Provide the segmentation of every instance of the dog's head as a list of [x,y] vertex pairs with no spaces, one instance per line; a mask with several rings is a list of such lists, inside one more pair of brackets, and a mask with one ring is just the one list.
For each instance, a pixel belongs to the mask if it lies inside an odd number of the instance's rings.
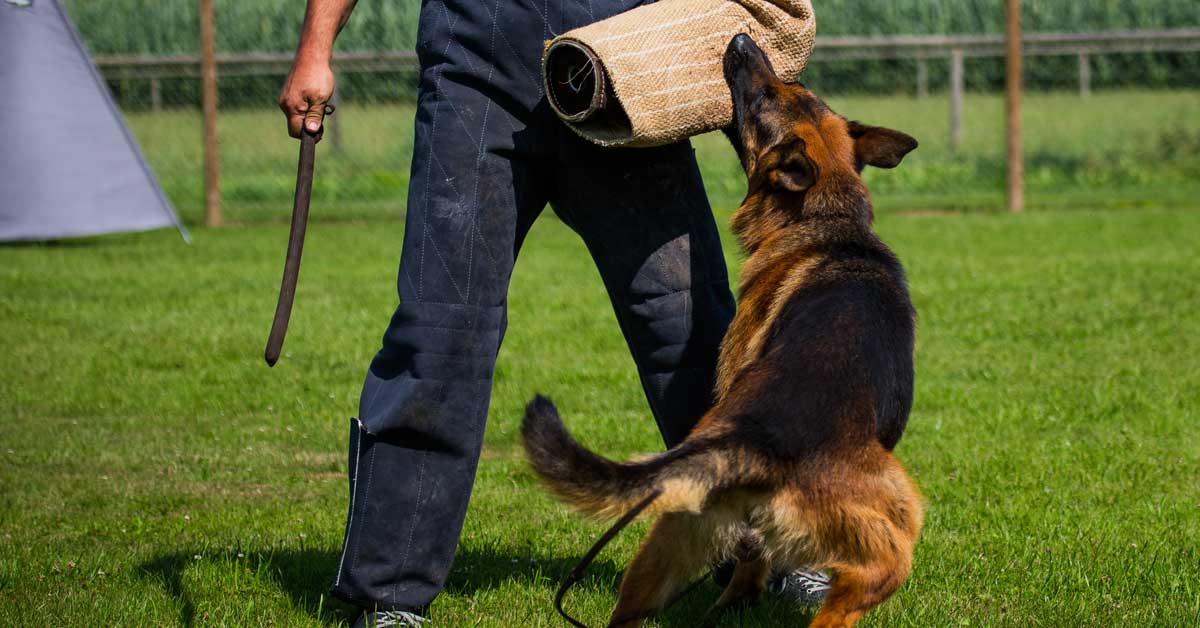
[[906,154],[917,147],[917,141],[904,133],[849,121],[833,111],[819,98],[800,83],[786,83],[777,76],[766,56],[750,37],[744,34],[736,36],[729,44],[724,55],[724,74],[733,99],[733,122],[726,132],[739,156],[748,178],[748,199],[761,203],[774,199],[796,211],[848,211],[860,213],[858,220],[870,220],[870,204],[860,174],[866,165],[890,169],[898,165]]

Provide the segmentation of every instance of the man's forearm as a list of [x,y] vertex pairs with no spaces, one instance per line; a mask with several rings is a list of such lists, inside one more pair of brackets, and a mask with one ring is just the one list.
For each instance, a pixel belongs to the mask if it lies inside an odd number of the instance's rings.
[[314,61],[326,63],[331,59],[334,41],[349,19],[357,0],[308,0],[306,13],[297,54],[297,60]]

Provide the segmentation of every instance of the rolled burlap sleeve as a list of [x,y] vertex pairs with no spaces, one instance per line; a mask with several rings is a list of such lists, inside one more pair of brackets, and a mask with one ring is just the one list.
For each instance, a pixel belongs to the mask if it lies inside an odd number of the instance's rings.
[[[813,47],[816,24],[810,0],[662,0],[558,36],[547,44],[543,65],[544,84],[552,106],[570,127],[587,139],[605,146],[656,146],[727,126],[732,118],[732,106],[722,67],[723,54],[730,40],[741,32],[750,35],[768,55],[780,77],[793,81],[805,67]],[[584,85],[597,92],[584,106],[570,106],[557,96],[568,88],[577,91]],[[557,50],[568,50],[586,61],[556,71],[550,60]],[[594,71],[593,82],[577,81],[579,74]]]

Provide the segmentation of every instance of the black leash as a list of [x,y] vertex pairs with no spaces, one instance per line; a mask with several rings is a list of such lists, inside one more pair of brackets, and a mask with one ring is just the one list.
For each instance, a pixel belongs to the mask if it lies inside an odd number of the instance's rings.
[[563,598],[570,588],[579,582],[585,574],[587,569],[606,545],[610,543],[620,532],[632,522],[662,494],[661,489],[657,489],[650,494],[626,513],[615,523],[597,540],[580,561],[561,583],[555,597],[555,608],[566,621],[576,628],[590,628],[569,615],[562,607]]
[[[661,495],[662,489],[656,489],[626,513],[603,534],[592,546],[580,561],[561,583],[555,597],[555,608],[566,621],[576,628],[590,628],[571,616],[563,609],[562,602],[569,589],[582,580],[588,568],[603,549],[626,527],[632,522]],[[670,602],[668,606],[689,593],[707,578],[707,574],[693,582]],[[617,618],[613,623],[622,623],[638,619],[649,618],[651,613],[637,617]]]

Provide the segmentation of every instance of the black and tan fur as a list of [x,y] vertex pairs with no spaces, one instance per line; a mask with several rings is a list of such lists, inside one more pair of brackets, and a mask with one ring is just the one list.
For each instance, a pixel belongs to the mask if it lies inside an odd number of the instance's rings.
[[866,611],[887,599],[907,579],[923,516],[919,492],[891,450],[901,438],[912,402],[914,315],[900,262],[873,232],[870,199],[859,173],[864,166],[895,167],[917,142],[902,133],[846,121],[800,84],[782,83],[759,48],[747,36],[738,36],[725,52],[725,71],[734,99],[734,123],[728,132],[748,174],[748,195],[733,217],[733,229],[749,255],[742,272],[738,312],[722,344],[714,405],[683,443],[662,454],[627,463],[612,462],[583,448],[567,433],[552,403],[540,397],[529,404],[522,431],[533,468],[561,498],[582,510],[603,517],[616,517],[657,489],[663,492],[650,509],[661,514],[626,573],[610,626],[634,627],[663,607],[691,578],[721,559],[737,558],[737,569],[713,610],[753,600],[762,592],[770,570],[813,566],[834,572],[834,585],[811,625],[822,628],[853,626]]

